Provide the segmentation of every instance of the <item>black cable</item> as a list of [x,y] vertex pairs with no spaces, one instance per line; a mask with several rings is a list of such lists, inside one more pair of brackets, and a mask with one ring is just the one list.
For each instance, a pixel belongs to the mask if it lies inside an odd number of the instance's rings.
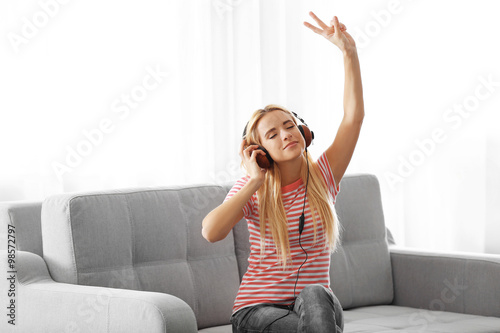
[[271,325],[278,320],[283,318],[289,315],[291,311],[290,307],[289,309],[288,307],[288,313],[283,316],[278,318],[274,320],[261,330],[260,333],[262,333]]
[[270,326],[275,322],[289,315],[293,308],[295,304],[296,296],[295,298],[296,288],[301,268],[306,262],[308,258],[308,254],[302,246],[301,241],[301,235],[304,227],[305,221],[305,204],[307,192],[309,177],[309,167],[307,155],[307,146],[305,151],[306,152],[307,170],[308,170],[307,177],[305,193],[304,197],[303,210],[302,214],[299,218],[299,244],[306,256],[305,260],[303,262],[300,266],[297,273],[296,281],[294,287],[294,297],[293,295],[294,300],[288,307],[288,313],[274,320],[265,327],[260,331],[262,333]]
[[305,221],[305,213],[304,215],[305,209],[305,203],[307,194],[309,175],[309,167],[307,155],[307,146],[306,148],[306,157],[308,173],[307,177],[305,193],[304,197],[303,210],[302,214],[299,219],[299,244],[304,253],[305,253],[306,257],[304,261],[299,268],[297,274],[297,276],[294,288],[294,303],[296,298],[295,295],[296,286],[298,281],[300,270],[307,260],[308,259],[308,255],[304,248],[302,247],[301,240],[301,235],[304,227]]

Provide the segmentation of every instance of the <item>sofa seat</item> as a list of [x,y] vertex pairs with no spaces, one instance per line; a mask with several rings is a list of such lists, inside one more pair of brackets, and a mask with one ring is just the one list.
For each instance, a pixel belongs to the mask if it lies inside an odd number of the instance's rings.
[[352,309],[344,312],[345,328],[344,333],[359,333],[363,332],[384,333],[402,332],[413,333],[451,333],[464,332],[464,333],[487,332],[496,333],[500,332],[500,318],[494,317],[489,317],[465,314],[441,311],[433,311],[425,309],[419,309],[408,307],[389,305],[378,305]]
[[[441,311],[434,311],[423,309],[417,309],[409,307],[389,305],[380,305],[376,306],[370,306],[352,309],[344,311],[344,320],[345,322],[344,333],[393,333],[398,332],[403,333],[470,333],[487,332],[496,333],[500,332],[500,318],[465,314]],[[214,327],[198,331],[205,333],[232,333],[231,325],[224,326]]]

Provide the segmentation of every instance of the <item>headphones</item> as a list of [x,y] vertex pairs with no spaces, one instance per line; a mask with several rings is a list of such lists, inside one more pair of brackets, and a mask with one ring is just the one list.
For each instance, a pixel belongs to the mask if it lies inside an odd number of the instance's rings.
[[[295,116],[295,118],[300,120],[304,125],[298,125],[299,130],[304,138],[306,143],[306,151],[314,139],[314,133],[308,127],[308,126],[303,119],[299,117],[294,111],[290,112]],[[265,156],[257,153],[256,158],[258,164],[261,168],[268,169],[274,164],[274,161],[268,152],[264,147],[259,145],[258,149],[261,149],[265,154]],[[246,133],[248,122],[244,129],[242,137],[244,140],[246,137]]]

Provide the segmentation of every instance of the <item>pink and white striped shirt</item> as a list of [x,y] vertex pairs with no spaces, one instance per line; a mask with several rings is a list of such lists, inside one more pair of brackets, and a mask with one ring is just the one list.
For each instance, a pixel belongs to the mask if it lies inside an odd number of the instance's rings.
[[[263,303],[273,303],[285,305],[291,304],[294,300],[294,287],[299,267],[304,261],[305,255],[299,244],[299,234],[298,230],[299,218],[302,213],[305,191],[305,185],[301,179],[282,188],[282,196],[289,227],[289,237],[291,257],[287,262],[286,271],[278,262],[275,246],[268,224],[266,228],[265,250],[261,261],[260,250],[260,231],[258,198],[255,192],[243,208],[244,216],[248,223],[250,247],[249,264],[248,268],[242,279],[233,307],[233,313],[245,307]],[[303,288],[310,284],[321,284],[330,289],[330,253],[325,246],[326,238],[323,228],[318,217],[317,236],[316,243],[313,243],[314,235],[312,215],[306,198],[305,215],[305,225],[301,237],[301,243],[308,256],[307,262],[301,267],[295,293],[295,297],[299,295]],[[336,185],[325,151],[317,161],[330,195],[331,202],[335,203],[336,197],[340,190],[340,185]],[[239,179],[229,192],[224,201],[228,200],[246,184],[250,178],[248,175]]]

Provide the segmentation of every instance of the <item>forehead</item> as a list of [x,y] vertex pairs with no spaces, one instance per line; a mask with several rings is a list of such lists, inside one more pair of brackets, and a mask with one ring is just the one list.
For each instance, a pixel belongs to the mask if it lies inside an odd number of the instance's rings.
[[257,127],[259,134],[263,136],[268,130],[274,127],[278,128],[280,126],[287,120],[293,120],[289,114],[279,110],[269,112],[262,117]]

